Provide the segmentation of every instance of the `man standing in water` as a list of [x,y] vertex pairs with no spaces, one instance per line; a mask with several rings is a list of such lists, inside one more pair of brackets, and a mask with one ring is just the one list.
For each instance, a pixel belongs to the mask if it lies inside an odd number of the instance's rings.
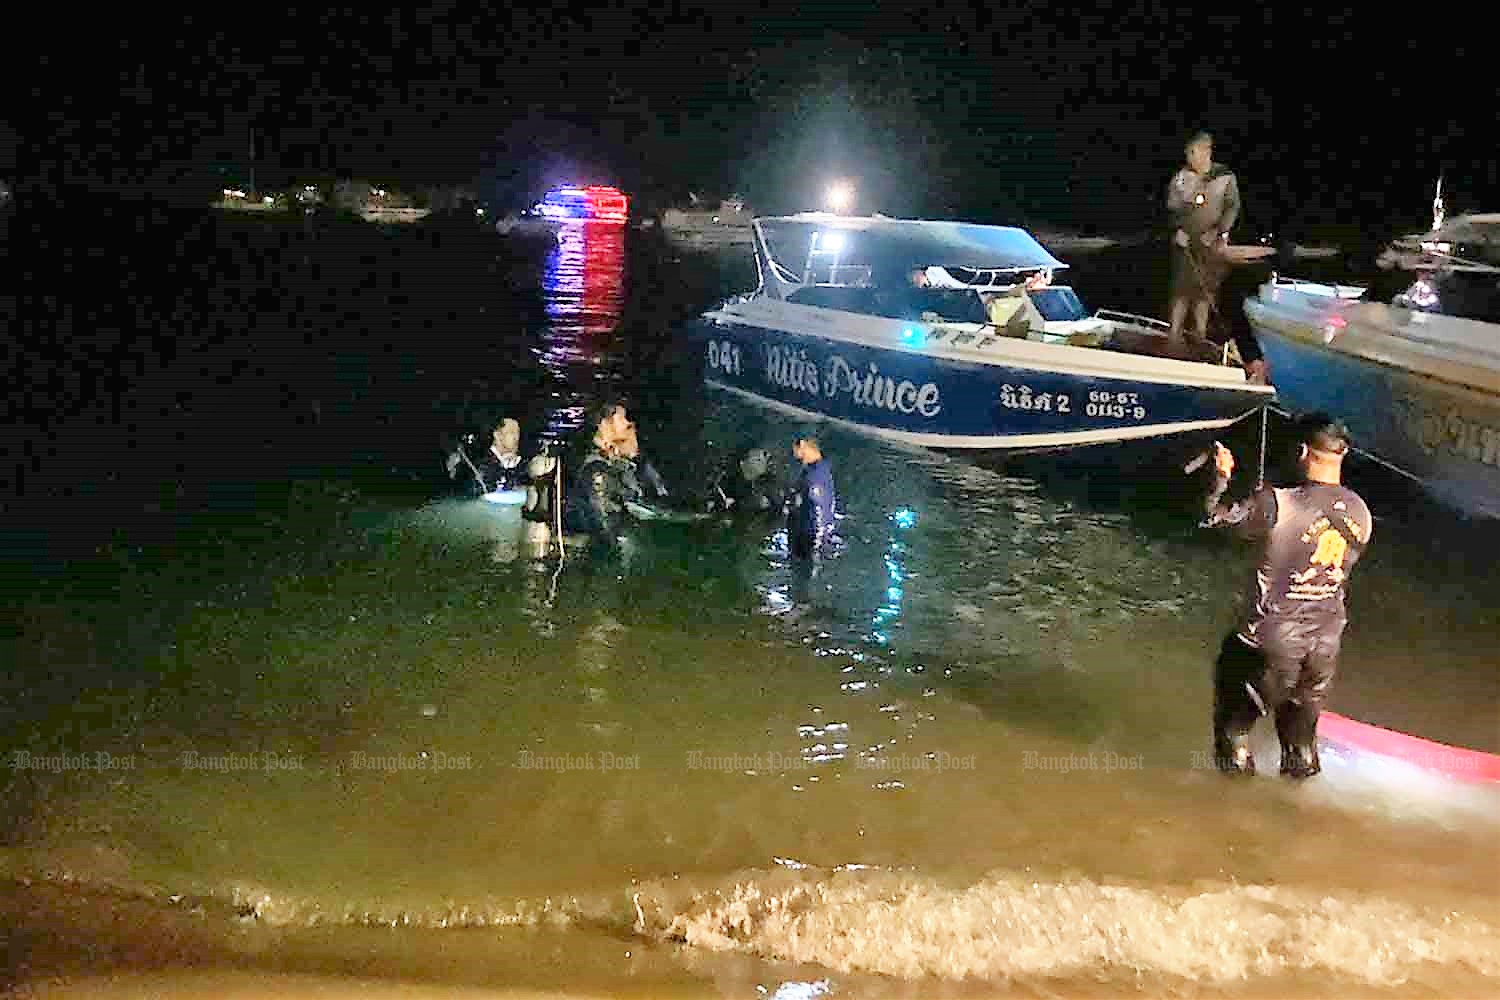
[[494,426],[490,448],[476,456],[468,456],[462,445],[447,457],[446,466],[450,479],[455,478],[461,464],[467,464],[475,479],[475,486],[480,494],[496,491],[506,491],[524,488],[525,471],[522,467],[519,449],[521,430],[519,423],[511,418],[505,418]]
[[1259,488],[1250,498],[1231,504],[1221,502],[1235,464],[1231,452],[1215,443],[1215,480],[1206,502],[1206,526],[1228,526],[1263,546],[1246,610],[1236,630],[1224,640],[1215,670],[1214,745],[1216,767],[1229,773],[1255,773],[1248,737],[1257,717],[1273,716],[1281,749],[1281,774],[1295,778],[1311,777],[1320,771],[1316,740],[1317,718],[1335,675],[1346,618],[1344,599],[1347,576],[1370,542],[1373,524],[1367,505],[1355,492],[1341,485],[1342,462],[1350,447],[1344,427],[1321,413],[1300,420],[1299,464],[1303,485],[1289,489]]
[[804,465],[790,498],[787,519],[788,552],[794,560],[809,562],[815,567],[833,543],[835,494],[831,468],[823,456],[816,436],[805,432],[794,441],[793,456]]
[[641,459],[635,426],[622,403],[610,399],[595,410],[595,430],[590,449],[574,471],[574,481],[565,498],[565,516],[570,530],[590,536],[599,551],[618,551],[629,504],[648,512],[647,489],[654,500],[667,497],[666,486],[650,463]]
[[1183,347],[1183,327],[1189,306],[1193,309],[1195,332],[1199,341],[1206,341],[1208,317],[1230,264],[1222,252],[1241,207],[1236,177],[1226,166],[1212,162],[1212,137],[1202,131],[1191,138],[1186,146],[1187,162],[1168,185],[1167,206],[1172,222],[1170,336],[1174,348]]

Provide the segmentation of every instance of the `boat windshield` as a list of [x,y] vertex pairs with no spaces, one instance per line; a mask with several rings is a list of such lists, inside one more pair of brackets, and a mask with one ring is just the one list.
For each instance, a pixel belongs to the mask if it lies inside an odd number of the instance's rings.
[[787,299],[791,303],[903,320],[934,322],[983,324],[987,321],[983,305],[977,293],[970,289],[942,289],[894,286],[881,288],[866,286],[836,285],[809,285],[792,292]]
[[892,318],[984,324],[987,320],[983,304],[977,293],[969,289],[908,288],[904,290],[901,299],[894,300],[905,309]]
[[1049,322],[1072,321],[1087,319],[1089,315],[1077,294],[1072,288],[1064,286],[1052,286],[1032,290],[1027,293],[1030,299],[1045,320]]

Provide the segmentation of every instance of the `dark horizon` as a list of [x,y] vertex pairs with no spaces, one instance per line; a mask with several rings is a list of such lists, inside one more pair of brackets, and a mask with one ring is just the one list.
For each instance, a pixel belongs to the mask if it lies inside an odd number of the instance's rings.
[[[1478,101],[1434,102],[1428,78],[1396,71],[1431,49],[1418,27],[1385,38],[1338,10],[1318,16],[1268,7],[1234,18],[1138,5],[1083,17],[1048,10],[995,12],[943,6],[873,12],[861,19],[806,3],[793,14],[630,10],[469,13],[443,3],[423,11],[284,17],[267,11],[265,29],[195,20],[173,25],[121,25],[122,38],[45,61],[35,95],[49,107],[33,173],[18,174],[15,187],[45,191],[77,186],[197,203],[223,179],[247,177],[254,130],[257,181],[280,186],[309,176],[354,176],[414,189],[429,185],[472,185],[484,202],[519,205],[557,182],[615,183],[652,207],[687,195],[743,194],[758,211],[816,208],[829,179],[853,177],[863,210],[902,215],[955,215],[986,222],[1019,216],[1108,231],[1160,223],[1162,192],[1188,134],[1202,127],[1216,135],[1216,158],[1237,170],[1244,195],[1243,236],[1301,223],[1399,230],[1426,219],[1439,174],[1453,210],[1492,208],[1500,193],[1489,110]],[[1483,92],[1478,60],[1449,38],[1442,43],[1444,89],[1459,94]]]

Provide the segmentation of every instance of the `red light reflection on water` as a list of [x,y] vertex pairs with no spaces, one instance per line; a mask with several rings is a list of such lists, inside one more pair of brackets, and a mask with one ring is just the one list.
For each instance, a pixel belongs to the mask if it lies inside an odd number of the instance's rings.
[[621,226],[594,222],[570,222],[559,225],[556,248],[549,254],[543,278],[543,291],[548,324],[537,352],[539,362],[560,384],[555,392],[565,403],[548,417],[548,437],[564,436],[581,426],[584,410],[583,400],[592,395],[593,383],[603,376],[600,366],[615,348],[611,341],[620,323],[624,298],[625,229]]

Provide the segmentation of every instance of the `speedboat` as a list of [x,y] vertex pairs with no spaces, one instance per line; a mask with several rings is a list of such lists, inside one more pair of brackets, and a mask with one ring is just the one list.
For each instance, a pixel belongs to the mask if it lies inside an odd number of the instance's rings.
[[1393,240],[1378,262],[1387,270],[1411,272],[1412,283],[1388,303],[1367,300],[1368,287],[1306,281],[1273,275],[1244,306],[1281,400],[1297,410],[1326,410],[1346,422],[1361,452],[1419,482],[1441,501],[1476,516],[1500,517],[1500,214],[1464,215],[1443,222],[1440,211],[1430,232]]
[[1159,320],[1104,309],[1089,315],[1074,289],[1050,281],[1065,266],[1022,228],[808,213],[753,221],[759,288],[721,303],[698,318],[707,382],[770,406],[911,445],[942,449],[1015,452],[1051,450],[1217,430],[1259,411],[1273,395],[1271,387],[1250,383],[1241,367],[1218,353],[1211,361],[1165,357],[1167,325]]

